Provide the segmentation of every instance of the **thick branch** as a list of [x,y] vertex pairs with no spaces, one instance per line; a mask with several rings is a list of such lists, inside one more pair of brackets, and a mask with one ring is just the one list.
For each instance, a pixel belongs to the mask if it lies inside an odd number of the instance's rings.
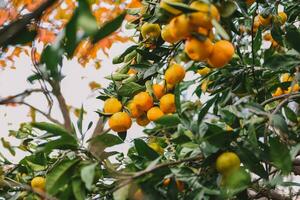
[[12,23],[1,30],[0,31],[0,45],[1,47],[6,45],[7,41],[8,41],[18,34],[22,32],[31,21],[31,20],[35,19],[39,19],[42,15],[44,11],[58,1],[56,0],[48,0],[44,3],[38,8],[33,12],[25,15],[20,19]]
[[272,102],[278,100],[288,97],[291,99],[293,99],[299,97],[300,97],[300,92],[295,93],[285,94],[278,96],[268,99],[261,103],[262,107],[263,106]]

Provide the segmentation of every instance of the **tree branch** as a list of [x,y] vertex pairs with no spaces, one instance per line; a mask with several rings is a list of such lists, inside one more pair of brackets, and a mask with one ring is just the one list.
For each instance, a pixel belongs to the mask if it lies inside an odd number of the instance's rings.
[[262,107],[263,106],[272,102],[278,100],[288,97],[291,99],[297,98],[300,97],[300,92],[295,93],[285,94],[278,96],[268,99],[261,103]]
[[47,0],[46,2],[41,5],[41,6],[31,13],[25,15],[20,19],[14,22],[0,30],[0,46],[2,47],[6,45],[8,41],[18,34],[22,32],[29,23],[34,19],[39,19],[42,15],[45,10],[52,5],[58,1],[56,0]]
[[14,99],[15,99],[20,97],[24,99],[24,98],[28,96],[32,93],[41,92],[43,92],[43,90],[39,89],[34,89],[30,90],[26,90],[18,94],[11,96],[8,97],[3,99],[0,99],[0,105],[4,105],[8,103],[13,103]]

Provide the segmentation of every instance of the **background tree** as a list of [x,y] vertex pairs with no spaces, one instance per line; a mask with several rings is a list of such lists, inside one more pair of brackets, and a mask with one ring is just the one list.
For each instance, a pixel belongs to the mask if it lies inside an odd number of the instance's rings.
[[[29,91],[0,100],[1,104],[24,103],[21,98],[34,92],[43,92],[51,105],[54,97],[58,102],[65,122],[51,118],[51,108],[47,113],[30,106],[53,122],[35,122],[22,124],[19,130],[11,133],[22,141],[20,148],[31,153],[11,169],[9,159],[3,159],[2,193],[7,198],[84,199],[259,199],[263,197],[271,199],[298,199],[298,191],[294,189],[300,183],[285,180],[290,175],[299,175],[299,161],[297,157],[299,150],[299,86],[300,44],[299,19],[300,5],[292,1],[222,1],[188,1],[164,0],[160,1],[104,2],[80,0],[76,3],[72,1],[59,2],[53,1],[29,2],[12,2],[14,9],[25,9],[30,12],[14,20],[11,10],[4,10],[2,22],[6,23],[0,32],[3,36],[2,49],[15,48],[30,42],[31,57],[36,70],[30,81],[40,81],[41,89]],[[63,58],[77,57],[84,66],[89,60],[96,61],[98,48],[106,49],[114,40],[127,41],[115,32],[121,25],[126,16],[126,28],[136,30],[131,38],[135,43],[113,60],[113,64],[121,64],[120,69],[106,77],[112,84],[101,90],[98,98],[104,101],[104,109],[98,110],[99,120],[91,138],[86,138],[86,132],[92,127],[92,123],[83,131],[84,109],[79,112],[78,122],[71,122],[68,108],[60,88],[60,83],[63,78],[61,71]],[[142,126],[146,137],[134,139],[128,152],[109,151],[109,147],[123,143],[133,122]],[[71,11],[61,11],[57,20],[64,19],[55,33],[43,33],[43,21],[48,22],[64,3]],[[36,46],[36,35],[45,43],[39,57]],[[104,4],[115,5],[116,16],[107,10]],[[2,139],[3,146],[13,151],[8,142]]]

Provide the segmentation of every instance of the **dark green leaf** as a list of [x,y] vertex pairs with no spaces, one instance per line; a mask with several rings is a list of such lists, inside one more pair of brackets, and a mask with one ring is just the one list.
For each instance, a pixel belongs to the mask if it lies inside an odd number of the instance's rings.
[[136,49],[137,53],[141,55],[143,58],[143,59],[156,61],[157,62],[161,60],[162,58],[154,53],[148,51],[143,49]]
[[295,123],[297,123],[298,122],[296,113],[290,108],[287,106],[285,107],[284,108],[284,112],[287,118],[291,121]]
[[135,50],[138,46],[139,45],[135,45],[131,46],[125,50],[122,54],[118,56],[113,59],[113,64],[118,64],[123,62],[126,55],[127,55]]
[[260,27],[256,33],[255,37],[253,41],[253,51],[256,52],[260,49],[261,49],[262,39],[262,32]]
[[94,181],[95,171],[97,164],[98,163],[94,163],[83,167],[81,170],[81,178],[84,183],[85,183],[85,187],[89,190],[93,189],[92,188],[92,185]]
[[144,90],[145,88],[145,87],[138,84],[134,82],[131,82],[124,84],[119,88],[118,93],[121,96],[127,97],[131,97],[135,95],[137,93]]
[[111,147],[115,145],[122,144],[123,142],[123,140],[119,137],[115,135],[106,133],[105,134],[99,135],[93,138],[92,137],[91,143],[95,143],[99,144],[98,143],[105,146],[106,147]]
[[291,25],[292,26],[287,26],[286,29],[286,39],[290,46],[300,53],[300,33],[295,26]]
[[288,174],[292,169],[292,163],[291,156],[289,152],[289,150],[286,145],[280,142],[278,138],[270,138],[270,159],[273,165],[275,166],[279,169],[285,174]]
[[126,13],[124,12],[117,17],[111,21],[103,25],[100,29],[95,35],[93,39],[93,43],[95,43],[100,40],[106,37],[117,30],[122,24],[123,21],[126,15]]
[[74,178],[76,179],[72,180],[72,188],[74,196],[76,199],[77,200],[85,200],[86,198],[85,188],[84,187],[80,179],[81,178]]
[[156,120],[155,123],[165,126],[175,126],[180,123],[180,119],[177,114],[172,114],[174,115],[165,115]]
[[73,169],[72,167],[80,160],[76,159],[72,160],[65,159],[54,167],[47,175],[46,180],[46,190],[48,194],[55,195],[59,190],[57,189],[67,184],[70,180],[70,178],[68,172]]
[[182,3],[178,3],[174,2],[166,1],[167,4],[172,7],[183,12],[183,13],[187,13],[200,12],[196,9],[194,9],[189,6],[186,4]]
[[198,123],[199,125],[202,121],[202,120],[205,116],[209,110],[215,102],[216,101],[218,97],[216,95],[215,97],[211,99],[206,102],[205,106],[202,107],[200,113],[198,115]]
[[156,152],[151,148],[141,139],[135,139],[134,142],[135,148],[137,152],[140,155],[138,156],[144,157],[150,160],[154,160],[159,157],[159,154]]
[[270,121],[271,121],[271,125],[280,130],[282,134],[283,133],[288,133],[288,127],[286,122],[283,116],[279,114],[274,114],[273,116],[272,114]]
[[181,107],[180,94],[181,94],[180,90],[180,86],[178,83],[175,88],[174,95],[175,93],[175,100],[176,110],[179,115],[181,115]]

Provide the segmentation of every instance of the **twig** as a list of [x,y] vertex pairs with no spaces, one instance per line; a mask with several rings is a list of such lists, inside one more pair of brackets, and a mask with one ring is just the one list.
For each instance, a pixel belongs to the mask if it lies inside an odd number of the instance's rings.
[[197,156],[180,160],[172,162],[170,162],[159,164],[153,167],[148,169],[146,167],[146,169],[136,173],[135,175],[126,180],[122,182],[111,191],[112,192],[113,192],[125,186],[134,180],[141,177],[153,172],[159,169],[166,167],[173,166],[183,163],[192,161],[204,159],[202,155],[198,155],[200,156]]
[[300,97],[300,92],[295,92],[297,93],[284,94],[279,96],[273,97],[269,99],[268,99],[261,103],[262,107],[263,106],[272,102],[278,100],[288,97],[291,99]]
[[24,98],[28,96],[32,93],[41,92],[43,92],[43,90],[39,89],[33,89],[31,90],[26,90],[18,94],[11,96],[8,97],[4,99],[0,99],[0,105],[4,105],[8,103],[12,103],[13,100],[20,97],[24,99]]
[[25,15],[20,19],[14,22],[13,22],[9,25],[1,30],[0,31],[0,46],[2,47],[6,45],[9,41],[11,39],[25,29],[28,24],[34,19],[39,19],[42,15],[45,10],[49,7],[53,5],[58,0],[49,0],[44,3],[38,8],[33,12]]
[[298,98],[300,97],[300,94],[292,96],[290,96],[290,95],[285,98],[281,103],[280,101],[280,105],[279,103],[275,109],[272,114],[276,114],[284,105],[288,103],[291,99]]
[[3,178],[7,181],[2,181],[7,184],[6,185],[10,187],[15,187],[13,186],[19,187],[27,191],[32,192],[38,195],[44,199],[47,200],[59,200],[56,198],[51,196],[44,192],[40,190],[35,190],[28,185],[26,184],[20,183],[14,180],[7,177]]

